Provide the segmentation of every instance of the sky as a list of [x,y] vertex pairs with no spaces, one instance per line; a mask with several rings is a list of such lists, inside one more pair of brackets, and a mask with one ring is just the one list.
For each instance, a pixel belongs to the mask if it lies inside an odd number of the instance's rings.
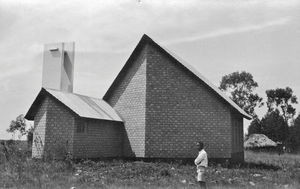
[[[148,35],[157,42],[173,52],[191,65],[214,84],[218,86],[223,75],[238,71],[245,71],[250,72],[258,83],[257,93],[266,99],[265,91],[269,89],[291,87],[300,102],[300,0],[184,0],[171,0],[167,1],[155,0],[112,0],[108,1],[96,0],[85,1],[69,0],[59,1],[51,0],[0,0],[0,139],[10,139],[12,136],[6,132],[11,120],[15,119],[18,115],[26,113],[41,88],[43,55],[43,45],[47,43],[66,42],[75,41],[74,92],[85,95],[102,98],[144,33]],[[258,109],[260,115],[265,114],[266,108]],[[296,105],[298,115],[300,111],[300,105]],[[246,129],[249,122],[245,122]]]

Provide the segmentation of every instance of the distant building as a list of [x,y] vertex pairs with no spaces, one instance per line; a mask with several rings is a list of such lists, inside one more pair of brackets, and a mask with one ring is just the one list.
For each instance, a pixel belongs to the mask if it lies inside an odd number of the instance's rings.
[[271,147],[275,147],[279,144],[273,141],[265,135],[263,134],[251,134],[248,139],[244,142],[244,148],[258,148]]
[[195,158],[194,143],[200,140],[209,145],[207,149],[210,158],[224,158],[242,162],[244,158],[243,141],[243,118],[252,119],[231,100],[193,68],[160,46],[146,35],[144,35],[111,86],[102,99],[93,98],[72,93],[73,79],[74,51],[74,44],[61,44],[49,45],[45,47],[43,79],[43,87],[24,118],[34,121],[33,157],[41,157],[47,153],[61,159],[66,152],[70,152],[74,158],[123,157],[154,158]]

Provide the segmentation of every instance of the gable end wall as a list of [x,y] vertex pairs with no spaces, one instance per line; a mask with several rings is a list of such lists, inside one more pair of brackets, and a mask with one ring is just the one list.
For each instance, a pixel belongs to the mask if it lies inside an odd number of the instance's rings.
[[37,113],[35,117],[35,126],[33,142],[33,149],[32,156],[39,158],[43,157],[38,152],[39,150],[46,158],[63,159],[66,153],[68,152],[72,154],[73,152],[73,135],[75,115],[70,111],[62,104],[58,102],[52,97],[47,96],[41,104],[41,106]]

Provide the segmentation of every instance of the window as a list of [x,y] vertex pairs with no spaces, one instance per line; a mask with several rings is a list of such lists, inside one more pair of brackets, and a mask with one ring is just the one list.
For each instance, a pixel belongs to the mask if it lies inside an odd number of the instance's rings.
[[84,133],[84,125],[80,124],[81,125],[77,125],[77,133]]
[[77,131],[76,129],[77,133],[83,133],[87,132],[87,124],[88,126],[87,122],[80,122],[77,126]]

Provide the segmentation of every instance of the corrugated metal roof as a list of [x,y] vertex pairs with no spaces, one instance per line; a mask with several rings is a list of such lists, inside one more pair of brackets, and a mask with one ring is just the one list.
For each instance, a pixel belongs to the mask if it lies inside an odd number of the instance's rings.
[[103,99],[108,99],[109,97],[113,92],[114,88],[117,84],[122,78],[122,77],[126,71],[126,70],[130,65],[132,61],[132,60],[136,55],[142,48],[142,47],[148,43],[152,44],[156,47],[160,49],[166,54],[175,60],[189,71],[194,75],[201,80],[206,84],[222,98],[247,119],[252,119],[252,117],[243,110],[224,93],[213,84],[201,74],[193,67],[180,58],[176,55],[165,48],[164,48],[153,40],[148,36],[145,33],[142,38],[137,45],[119,74],[104,96]]
[[39,98],[43,98],[41,97],[44,96],[45,92],[51,95],[70,109],[79,116],[81,117],[94,119],[107,120],[118,121],[122,122],[122,120],[113,108],[107,103],[104,100],[96,98],[81,95],[74,93],[63,92],[61,91],[50,89],[45,89],[43,88],[30,108],[28,112],[25,117],[27,119],[32,119],[40,102]]

